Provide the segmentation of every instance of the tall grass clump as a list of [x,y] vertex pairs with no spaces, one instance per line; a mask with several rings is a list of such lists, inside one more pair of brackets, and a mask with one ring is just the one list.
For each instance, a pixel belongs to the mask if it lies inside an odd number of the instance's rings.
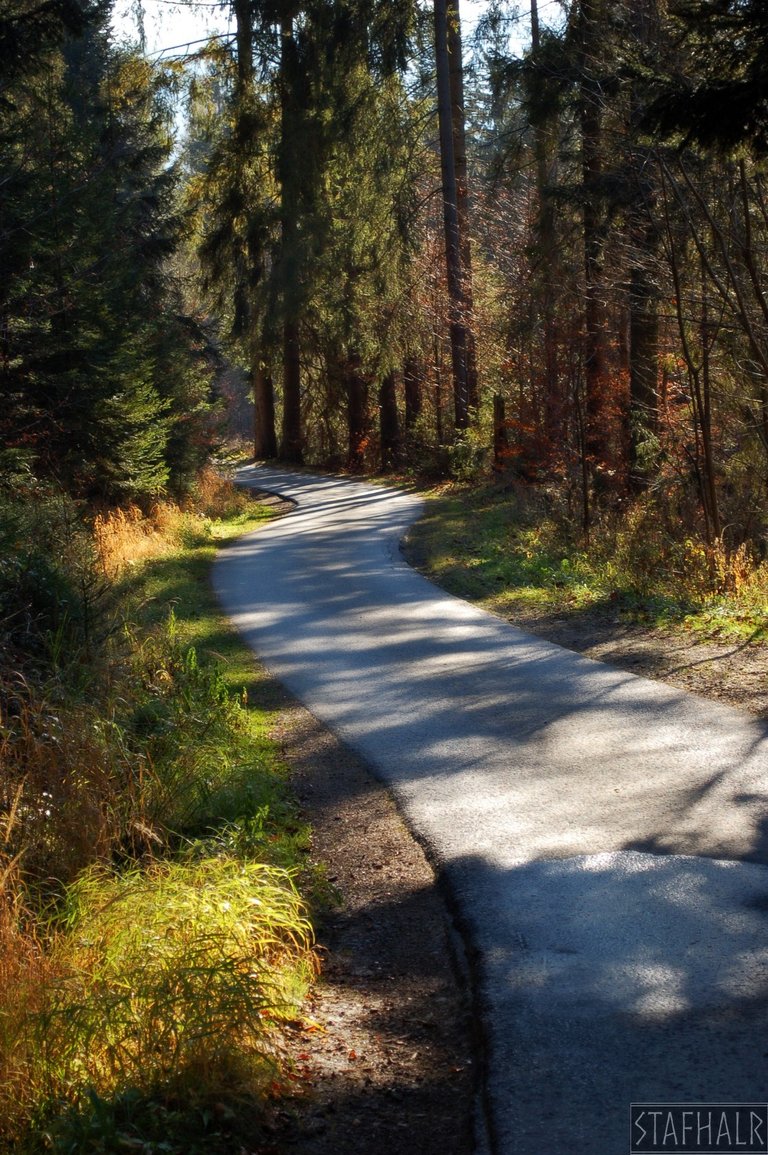
[[274,1029],[282,1017],[291,1017],[312,970],[311,931],[304,908],[289,873],[269,865],[210,856],[195,861],[164,862],[117,872],[99,866],[88,870],[68,891],[52,942],[51,956],[56,982],[48,984],[41,1007],[28,1021],[31,1081],[44,1092],[37,1097],[45,1107],[86,1102],[89,1091],[104,1097],[133,1089],[145,1094],[180,1092],[211,1097],[225,1093],[254,1094],[276,1076],[280,1041]]
[[[281,1080],[280,1023],[294,1016],[315,967],[310,924],[295,882],[304,868],[306,836],[283,780],[279,763],[242,686],[248,663],[218,614],[206,581],[217,534],[236,533],[254,507],[216,478],[201,479],[205,508],[162,503],[149,510],[86,511],[50,492],[38,500],[0,493],[2,560],[0,567],[0,1152],[131,1150],[183,1152],[232,1150],[238,1112],[256,1111]],[[234,519],[215,522],[221,507]]]
[[108,858],[133,822],[132,777],[136,768],[119,729],[92,704],[75,700],[54,700],[27,683],[17,686],[0,683],[6,713],[0,728],[0,818],[8,825],[7,850],[16,857],[28,885],[54,890],[72,879],[95,859]]

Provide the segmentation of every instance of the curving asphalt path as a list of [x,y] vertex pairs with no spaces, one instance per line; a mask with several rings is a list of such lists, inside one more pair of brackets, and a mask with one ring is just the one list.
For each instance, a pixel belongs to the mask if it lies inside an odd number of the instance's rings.
[[266,666],[317,715],[368,760],[394,793],[410,826],[427,848],[450,888],[474,966],[486,1056],[483,1105],[491,1150],[506,1155],[623,1155],[629,1151],[631,1102],[764,1102],[768,1095],[768,728],[739,712],[590,660],[524,633],[436,588],[402,563],[397,543],[422,508],[419,499],[398,491],[327,477],[248,467],[238,479],[297,501],[294,512],[223,550],[214,570],[215,589],[228,612]]

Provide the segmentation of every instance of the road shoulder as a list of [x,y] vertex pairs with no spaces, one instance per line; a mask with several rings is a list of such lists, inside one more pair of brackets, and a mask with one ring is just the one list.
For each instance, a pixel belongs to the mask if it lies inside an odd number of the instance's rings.
[[326,866],[328,879],[338,891],[339,905],[325,915],[318,931],[324,970],[305,1012],[311,1026],[296,1026],[290,1042],[295,1071],[295,1094],[274,1113],[273,1136],[276,1150],[300,1149],[303,1155],[338,1155],[342,1152],[365,1151],[367,1155],[391,1155],[392,1151],[411,1150],[428,1155],[465,1155],[474,1149],[472,1120],[476,1059],[466,975],[462,974],[461,948],[431,866],[401,819],[387,790],[355,755],[307,711],[287,697],[273,735],[281,745],[301,808],[312,827],[312,857]]

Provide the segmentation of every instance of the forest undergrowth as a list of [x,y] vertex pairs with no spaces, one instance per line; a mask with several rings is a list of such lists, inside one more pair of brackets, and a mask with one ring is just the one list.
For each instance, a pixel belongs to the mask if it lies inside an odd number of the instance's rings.
[[217,542],[259,524],[269,513],[209,472],[186,507],[166,503],[90,516],[51,486],[0,494],[0,1148],[9,1152],[127,1150],[180,1153],[232,1151],[242,1142],[257,1143],[265,1103],[291,1079],[281,1046],[281,1023],[293,1021],[317,965],[307,907],[298,890],[312,891],[307,832],[298,817],[272,744],[265,737],[267,715],[247,704],[254,674],[246,652],[217,609],[207,578]]
[[407,550],[410,560],[441,586],[498,614],[512,617],[517,608],[533,608],[577,616],[606,609],[623,620],[661,629],[685,631],[703,639],[765,641],[768,630],[768,563],[755,556],[746,543],[730,549],[718,538],[709,546],[698,536],[681,534],[679,525],[668,524],[651,498],[639,497],[628,508],[606,513],[593,525],[588,546],[574,523],[542,489],[521,483],[472,485],[450,483],[430,492],[425,517],[410,531]]

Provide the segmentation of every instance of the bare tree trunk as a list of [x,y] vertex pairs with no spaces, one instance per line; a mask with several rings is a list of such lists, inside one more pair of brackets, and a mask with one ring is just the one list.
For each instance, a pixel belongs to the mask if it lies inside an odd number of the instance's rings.
[[701,296],[699,326],[700,358],[695,357],[689,329],[689,304],[684,294],[678,238],[670,220],[667,183],[662,169],[662,183],[666,253],[674,288],[674,301],[681,349],[685,363],[691,391],[691,404],[696,450],[695,468],[705,526],[705,538],[708,544],[721,535],[722,529],[715,475],[712,430],[710,364],[711,345],[713,341],[713,327],[710,322],[705,258],[700,252],[701,274]]
[[263,364],[254,357],[256,363],[252,369],[254,405],[254,455],[257,460],[271,459],[277,456],[277,444],[275,428],[275,411],[273,381]]
[[416,357],[408,357],[405,362],[403,373],[403,378],[405,402],[405,425],[406,431],[411,431],[415,425],[422,411],[423,371]]
[[368,437],[368,389],[366,380],[360,370],[360,356],[353,351],[348,357],[343,373],[347,397],[348,442],[347,467],[351,470],[358,471],[364,467],[365,449]]
[[298,323],[288,318],[283,325],[283,406],[282,437],[280,449],[280,457],[283,461],[299,464],[303,463],[303,437],[300,402],[301,394],[301,378],[300,347]]
[[441,343],[438,332],[434,330],[433,336],[434,370],[435,374],[434,393],[435,419],[435,433],[437,446],[443,446],[445,442],[444,431],[442,394],[443,390],[443,363]]
[[609,456],[608,427],[608,391],[606,346],[607,332],[604,277],[605,221],[600,185],[603,169],[602,96],[597,68],[597,57],[600,32],[600,0],[581,0],[581,32],[582,40],[579,108],[583,194],[583,234],[585,289],[585,440],[586,452],[595,477],[599,478]]
[[434,0],[435,46],[443,201],[447,280],[449,303],[449,324],[451,345],[455,428],[460,431],[470,425],[470,411],[468,362],[469,354],[468,313],[462,265],[462,244],[459,218],[450,68],[448,40],[448,0]]
[[[630,271],[630,484],[634,490],[643,489],[648,483],[648,465],[642,458],[642,447],[649,435],[655,437],[658,431],[658,389],[659,333],[658,300],[656,289],[647,264],[639,263]],[[645,238],[645,256],[648,261],[653,257],[655,241],[652,235],[653,229],[649,226]]]
[[589,478],[589,463],[587,445],[587,430],[585,410],[581,394],[580,382],[576,379],[573,383],[573,396],[579,452],[581,495],[582,527],[585,545],[589,548],[592,518]]
[[702,362],[700,374],[695,375],[695,401],[698,414],[704,457],[704,491],[702,495],[708,512],[714,539],[720,538],[722,529],[716,483],[712,432],[711,381],[710,377],[711,357],[711,349],[714,342],[713,327],[710,323],[706,271],[702,262],[701,275],[701,314],[700,325]]
[[459,0],[447,0],[447,43],[449,62],[451,112],[456,182],[456,202],[458,221],[464,314],[466,326],[466,365],[468,404],[471,411],[479,408],[479,396],[474,319],[474,305],[470,226],[469,184],[466,139],[463,56]]
[[379,391],[381,458],[381,467],[384,472],[394,469],[400,463],[401,445],[396,390],[396,376],[394,372],[389,372],[381,383]]
[[[644,443],[657,436],[659,423],[658,401],[659,353],[659,302],[654,277],[659,251],[659,235],[655,224],[657,189],[647,148],[634,151],[630,159],[632,180],[635,186],[634,204],[630,213],[630,239],[633,256],[629,294],[630,321],[629,486],[636,491],[648,485],[651,464],[643,453]],[[637,0],[631,9],[635,35],[640,45],[647,49],[659,41],[658,0]],[[643,111],[638,96],[638,86],[635,81],[631,91],[629,132],[633,135]]]
[[[550,445],[555,445],[561,434],[561,416],[563,404],[558,381],[557,347],[555,319],[555,225],[552,201],[547,192],[549,176],[547,127],[538,119],[534,129],[534,148],[538,202],[537,232],[541,279],[544,356],[544,424],[546,437]],[[537,0],[530,0],[531,44],[533,54],[540,48],[540,31]]]
[[233,0],[233,8],[236,24],[237,67],[238,97],[247,96],[251,87],[253,79],[253,38],[250,0]]
[[500,394],[495,394],[493,400],[493,468],[496,473],[501,475],[507,467],[508,461],[509,440],[506,422],[505,403],[504,399]]
[[292,16],[285,16],[281,22],[281,49],[280,92],[281,102],[280,181],[281,263],[284,318],[283,343],[283,413],[280,457],[286,461],[300,464],[303,460],[303,441],[301,411],[301,373],[299,319],[298,222],[298,188],[299,170],[296,135],[296,97],[294,89],[297,77],[297,65]]
[[[277,452],[274,394],[272,378],[264,366],[259,318],[253,305],[252,288],[261,278],[263,271],[263,255],[248,229],[246,244],[247,255],[246,324],[249,337],[250,374],[254,404],[254,418],[253,439],[254,457],[258,460],[276,457]],[[237,115],[248,114],[253,95],[253,32],[250,0],[232,0],[236,23],[237,63]]]

